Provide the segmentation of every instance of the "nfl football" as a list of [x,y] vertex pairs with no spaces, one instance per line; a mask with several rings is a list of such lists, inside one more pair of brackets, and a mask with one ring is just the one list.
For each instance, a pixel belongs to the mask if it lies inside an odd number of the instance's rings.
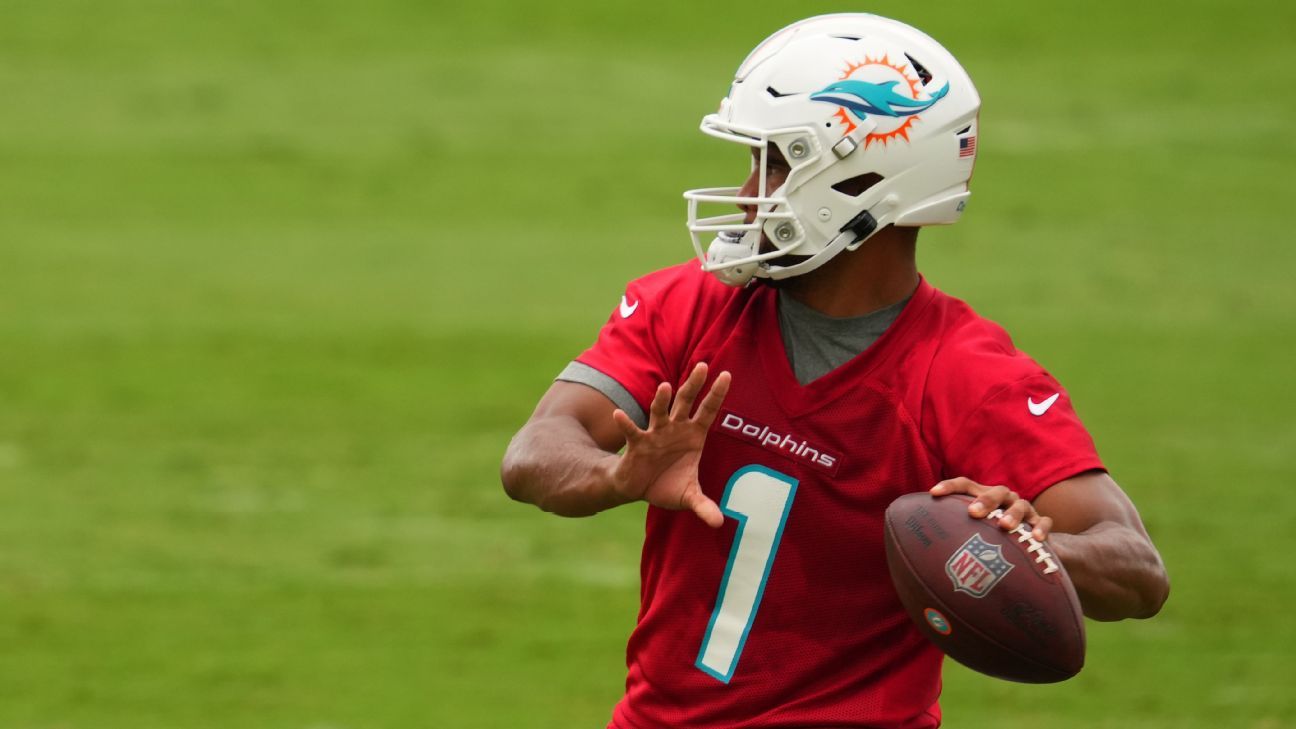
[[1048,545],[1032,539],[1026,524],[1009,533],[997,525],[998,511],[981,520],[970,518],[967,509],[972,498],[961,494],[935,498],[925,492],[905,495],[890,503],[885,516],[885,543],[890,574],[902,603],[921,631],[945,654],[973,670],[1002,679],[1030,683],[1048,683],[1066,680],[1081,671],[1085,655],[1085,632],[1079,600],[1061,562],[1053,554]]

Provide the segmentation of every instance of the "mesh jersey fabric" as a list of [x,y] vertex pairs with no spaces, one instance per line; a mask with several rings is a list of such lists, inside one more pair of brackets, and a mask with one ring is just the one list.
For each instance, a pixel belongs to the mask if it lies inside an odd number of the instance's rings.
[[[892,326],[868,350],[805,386],[796,381],[779,334],[775,292],[768,287],[728,288],[689,262],[632,281],[626,292],[630,315],[615,310],[594,344],[576,360],[614,379],[646,410],[658,382],[680,383],[696,362],[707,361],[713,374],[732,372],[732,386],[707,441],[698,471],[703,490],[726,511],[725,526],[712,530],[690,513],[648,508],[641,566],[641,609],[627,648],[627,689],[613,713],[614,727],[938,727],[941,656],[908,620],[891,585],[885,561],[882,519],[887,504],[904,493],[924,490],[942,478],[963,475],[982,483],[1009,485],[1029,500],[1057,481],[1103,466],[1065,391],[1041,366],[1015,348],[1002,329],[923,281]],[[1034,415],[1027,402],[1040,402],[1059,395],[1042,415]],[[742,501],[761,489],[774,501]],[[735,595],[754,596],[735,609]]]

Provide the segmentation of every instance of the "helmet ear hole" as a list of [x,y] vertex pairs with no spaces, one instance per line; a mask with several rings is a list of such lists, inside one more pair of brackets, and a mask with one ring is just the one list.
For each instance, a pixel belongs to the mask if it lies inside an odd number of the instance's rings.
[[859,197],[872,187],[884,180],[883,176],[874,172],[870,172],[852,177],[838,182],[830,186],[837,192],[850,197]]

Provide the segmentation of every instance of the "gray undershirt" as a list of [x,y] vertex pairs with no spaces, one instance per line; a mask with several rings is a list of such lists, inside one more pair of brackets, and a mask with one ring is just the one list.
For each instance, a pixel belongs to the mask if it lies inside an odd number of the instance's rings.
[[899,316],[908,299],[864,315],[849,317],[834,317],[826,315],[780,292],[778,310],[780,327],[789,361],[800,384],[805,385],[827,374],[864,351],[876,341]]
[[[799,383],[805,386],[860,354],[873,344],[899,316],[908,299],[864,315],[851,317],[832,317],[794,300],[784,292],[779,292],[778,320],[789,362]],[[644,411],[625,388],[613,378],[587,365],[573,361],[554,379],[588,385],[603,393],[618,407],[624,411],[642,428],[647,428],[647,418]]]

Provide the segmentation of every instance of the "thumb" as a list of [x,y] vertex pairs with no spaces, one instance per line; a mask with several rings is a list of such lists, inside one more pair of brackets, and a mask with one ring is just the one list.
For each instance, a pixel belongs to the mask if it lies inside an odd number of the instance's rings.
[[704,523],[713,528],[718,528],[724,524],[724,516],[716,503],[705,495],[700,489],[695,487],[686,492],[683,502],[684,506],[695,513]]

